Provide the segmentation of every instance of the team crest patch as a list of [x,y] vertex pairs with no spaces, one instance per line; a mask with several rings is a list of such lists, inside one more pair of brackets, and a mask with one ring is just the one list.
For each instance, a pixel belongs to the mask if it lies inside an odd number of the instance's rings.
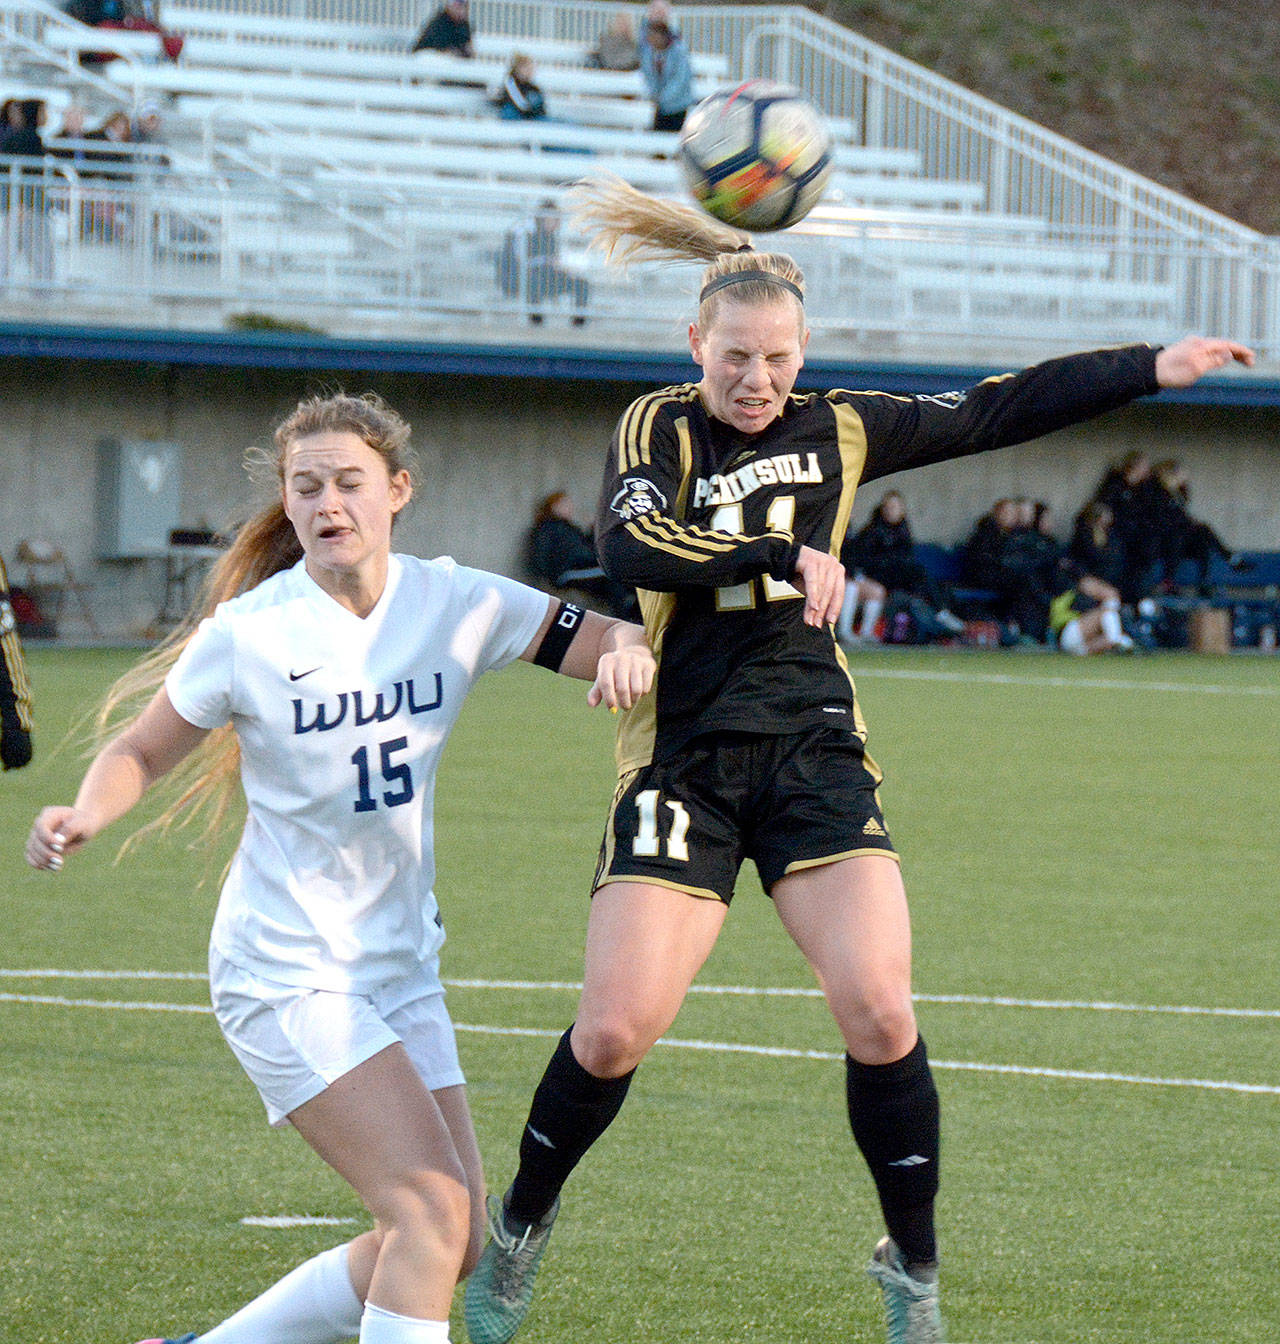
[[659,511],[666,506],[667,500],[647,478],[628,477],[623,480],[622,487],[612,499],[610,505],[611,510],[625,521],[630,521],[647,514]]

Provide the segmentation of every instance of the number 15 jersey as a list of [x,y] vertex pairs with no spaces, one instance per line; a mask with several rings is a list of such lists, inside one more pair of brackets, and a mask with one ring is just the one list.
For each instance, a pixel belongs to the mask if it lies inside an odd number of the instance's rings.
[[528,647],[548,609],[548,596],[505,578],[440,560],[391,555],[385,591],[372,611],[361,619],[326,594],[299,563],[218,608],[200,625],[166,679],[166,692],[181,718],[208,730],[230,723],[237,735],[248,816],[222,892],[212,934],[212,946],[229,962],[280,983],[358,994],[433,966],[444,935],[434,894],[433,799],[439,757],[471,685],[482,672],[510,663]]

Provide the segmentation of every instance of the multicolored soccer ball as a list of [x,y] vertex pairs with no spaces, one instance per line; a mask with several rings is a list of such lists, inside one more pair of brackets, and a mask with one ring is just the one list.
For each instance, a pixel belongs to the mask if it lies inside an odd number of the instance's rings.
[[820,115],[795,89],[765,80],[753,80],[714,92],[689,112],[680,136],[679,155],[687,186],[699,205],[715,218],[751,233],[781,230],[800,221],[821,198],[831,171],[831,137]]

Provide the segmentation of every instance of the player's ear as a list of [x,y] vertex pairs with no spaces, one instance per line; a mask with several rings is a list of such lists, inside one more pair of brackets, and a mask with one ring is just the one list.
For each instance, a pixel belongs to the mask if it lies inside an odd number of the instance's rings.
[[407,470],[403,469],[390,476],[390,490],[391,506],[393,514],[397,513],[403,509],[411,499],[413,491],[411,477]]
[[690,322],[688,337],[692,357],[696,365],[703,366],[703,350],[702,337],[696,322]]

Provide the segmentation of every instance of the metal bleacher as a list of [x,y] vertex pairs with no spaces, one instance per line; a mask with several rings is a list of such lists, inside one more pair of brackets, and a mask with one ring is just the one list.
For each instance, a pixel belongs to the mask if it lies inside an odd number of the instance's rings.
[[[119,173],[106,182],[65,157],[45,166],[56,257],[52,282],[88,317],[122,307],[164,325],[199,314],[215,324],[252,304],[333,331],[348,323],[389,335],[509,333],[511,316],[525,311],[520,286],[500,285],[495,262],[509,234],[526,226],[540,203],[585,174],[610,171],[658,195],[682,193],[674,136],[648,130],[651,113],[638,73],[589,69],[584,54],[618,5],[579,0],[535,6],[516,0],[475,0],[476,59],[409,50],[416,24],[393,0],[335,0],[323,17],[296,17],[190,4],[165,9],[166,26],[185,35],[180,61],[160,59],[157,34],[85,28],[43,0],[0,0],[6,45],[1,85],[46,89],[53,110],[72,97],[101,112],[160,101],[171,171]],[[1208,265],[1238,267],[1232,291],[1250,298],[1246,336],[1262,347],[1280,318],[1277,248],[1239,228],[1161,200],[1147,213],[1065,220],[1035,201],[1015,200],[985,155],[983,170],[884,125],[888,94],[874,101],[865,71],[840,88],[804,52],[819,41],[838,56],[850,35],[802,11],[781,10],[762,28],[763,12],[717,7],[682,14],[701,91],[754,73],[788,77],[826,107],[836,140],[827,198],[785,241],[823,290],[811,307],[814,329],[835,345],[873,338],[889,358],[955,341],[971,356],[985,348],[1033,353],[1036,342],[1103,342],[1216,324],[1201,317]],[[680,267],[606,271],[565,226],[565,262],[591,279],[590,332],[556,331],[556,338],[639,344],[677,343],[693,273]],[[511,123],[497,118],[490,99],[515,51],[532,55],[553,119]],[[22,256],[7,256],[0,299],[21,302]],[[83,52],[116,52],[106,65],[83,65]],[[784,28],[796,38],[784,60],[775,35]]]

